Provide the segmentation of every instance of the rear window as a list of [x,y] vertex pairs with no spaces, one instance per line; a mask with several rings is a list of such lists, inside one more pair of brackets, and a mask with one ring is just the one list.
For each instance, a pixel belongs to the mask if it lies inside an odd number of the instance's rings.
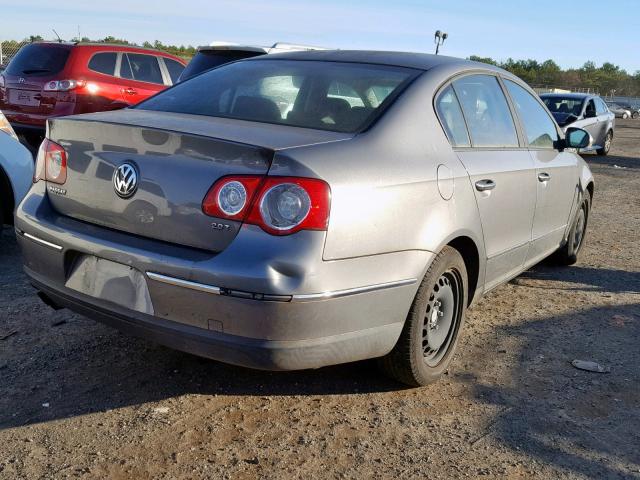
[[114,52],[104,52],[93,55],[89,62],[88,67],[89,69],[99,73],[101,73],[114,76],[116,63],[117,54]]
[[140,109],[220,117],[342,132],[355,132],[362,129],[390,103],[420,71],[407,68],[362,64],[304,61],[270,60],[256,60],[235,63],[204,73],[159,94],[135,107]]
[[5,72],[8,75],[22,76],[26,75],[33,76],[45,76],[57,74],[64,69],[71,50],[69,47],[56,45],[42,44],[30,44],[23,47],[19,51],[9,64]]
[[201,50],[192,58],[180,76],[180,81],[183,81],[205,71],[233,61],[254,57],[263,54],[259,52],[242,51],[208,50]]

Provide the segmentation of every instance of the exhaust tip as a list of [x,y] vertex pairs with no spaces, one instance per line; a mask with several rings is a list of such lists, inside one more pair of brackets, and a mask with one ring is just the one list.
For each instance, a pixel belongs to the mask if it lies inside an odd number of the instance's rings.
[[41,300],[42,302],[50,307],[55,310],[60,310],[64,308],[64,307],[59,305],[55,302],[47,295],[41,291],[37,291],[37,295]]

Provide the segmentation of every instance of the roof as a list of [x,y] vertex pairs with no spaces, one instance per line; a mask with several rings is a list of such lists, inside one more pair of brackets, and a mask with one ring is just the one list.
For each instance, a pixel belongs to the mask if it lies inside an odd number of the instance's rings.
[[38,41],[36,42],[32,42],[32,44],[63,46],[71,48],[76,46],[85,47],[105,47],[113,49],[125,49],[145,51],[153,52],[171,57],[180,58],[173,54],[162,50],[130,44],[111,43],[105,42],[69,42],[65,41],[61,42],[55,41]]
[[558,97],[578,99],[584,99],[588,97],[597,96],[593,94],[579,93],[556,93],[548,92],[550,93],[546,93],[540,94],[540,97]]
[[267,57],[258,57],[263,60],[267,59],[271,60],[279,59],[343,62],[354,63],[362,63],[395,66],[425,70],[431,69],[444,64],[466,66],[471,68],[475,67],[492,70],[503,71],[503,70],[488,64],[447,56],[422,53],[386,51],[348,50],[314,50],[272,54]]

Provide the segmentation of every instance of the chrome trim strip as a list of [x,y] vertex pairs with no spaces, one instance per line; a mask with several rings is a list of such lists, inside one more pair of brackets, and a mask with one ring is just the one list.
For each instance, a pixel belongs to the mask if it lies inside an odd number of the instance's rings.
[[[362,293],[366,293],[391,288],[411,285],[417,283],[416,278],[401,280],[348,289],[311,294],[304,294],[292,295],[291,302],[304,302],[338,298]],[[153,272],[146,272],[147,277],[153,280],[172,285],[187,288],[198,291],[220,295],[222,294],[222,288],[215,286],[186,280],[157,273]],[[270,296],[264,293],[264,296]]]
[[62,251],[63,247],[59,245],[49,242],[26,232],[21,231],[22,236],[42,245],[47,246],[54,249],[58,251]]
[[367,293],[385,289],[411,285],[416,283],[418,279],[412,278],[414,279],[408,279],[377,284],[367,286],[335,291],[330,291],[322,293],[310,294],[303,294],[293,295],[292,302],[303,302],[338,298],[363,293]]
[[152,272],[146,272],[147,277],[153,280],[172,285],[191,289],[207,293],[217,294],[221,294],[221,288],[214,286],[200,283],[160,274]]

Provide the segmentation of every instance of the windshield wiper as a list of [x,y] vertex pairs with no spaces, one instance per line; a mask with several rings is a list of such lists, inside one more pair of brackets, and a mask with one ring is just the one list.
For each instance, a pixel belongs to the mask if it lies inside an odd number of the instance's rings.
[[50,70],[48,69],[26,69],[28,70],[23,70],[22,73],[27,74],[35,73],[39,73],[50,72]]

